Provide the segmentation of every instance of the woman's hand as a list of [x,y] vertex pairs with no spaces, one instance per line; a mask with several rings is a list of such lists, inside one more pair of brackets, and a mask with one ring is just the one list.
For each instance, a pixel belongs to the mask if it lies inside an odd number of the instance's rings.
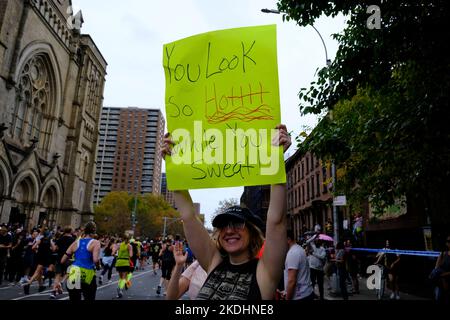
[[285,152],[288,150],[292,143],[291,138],[289,134],[285,125],[281,124],[276,127],[277,130],[278,128],[278,133],[274,138],[271,143],[276,146],[283,146],[283,152]]
[[161,153],[163,159],[165,159],[166,155],[172,155],[172,147],[175,143],[170,139],[170,133],[166,133],[164,136],[163,141]]
[[187,259],[187,253],[186,251],[183,255],[183,245],[181,242],[177,242],[173,247],[173,251],[175,259],[176,265],[180,266],[185,264]]

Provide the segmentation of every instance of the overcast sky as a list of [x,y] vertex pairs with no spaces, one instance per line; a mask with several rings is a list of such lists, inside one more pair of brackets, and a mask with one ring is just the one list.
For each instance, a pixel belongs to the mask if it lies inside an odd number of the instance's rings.
[[[144,108],[160,108],[165,116],[165,81],[162,63],[162,49],[164,44],[193,35],[210,31],[248,26],[277,24],[278,58],[282,123],[286,124],[289,130],[297,134],[303,130],[302,125],[312,127],[317,123],[314,117],[301,117],[298,108],[298,99],[297,94],[300,88],[308,86],[315,78],[316,69],[325,65],[325,51],[319,36],[312,27],[299,27],[293,22],[282,22],[282,15],[261,13],[262,8],[276,8],[276,0],[112,0],[73,0],[74,12],[82,9],[84,20],[82,33],[90,34],[108,63],[107,75],[104,96],[104,106],[126,107],[133,106]],[[201,212],[205,214],[207,226],[211,226],[211,218],[220,201],[226,198],[240,198],[244,188],[237,188],[197,190],[190,191],[194,201],[201,203]],[[331,38],[331,34],[342,32],[345,23],[343,17],[331,18],[324,17],[316,22],[315,26],[323,36],[330,59],[334,59],[338,44]],[[291,155],[295,150],[294,144],[289,151]]]

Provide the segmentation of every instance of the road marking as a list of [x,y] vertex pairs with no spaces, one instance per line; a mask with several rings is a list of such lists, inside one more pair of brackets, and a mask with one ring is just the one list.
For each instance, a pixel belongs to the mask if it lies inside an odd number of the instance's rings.
[[[53,290],[53,288],[49,290],[48,290],[38,293],[26,295],[16,298],[10,300],[20,300],[25,299],[30,297],[39,296],[49,295]],[[119,275],[118,274],[114,274],[111,276],[115,277]],[[33,287],[32,285],[31,287]]]
[[[97,288],[97,291],[109,286],[113,285],[118,283],[118,280],[117,280],[110,283]],[[150,271],[146,271],[138,274],[132,277],[135,279],[141,276],[150,273],[148,272],[153,272],[151,269]],[[70,298],[68,297],[64,297],[66,298],[58,299],[59,300],[67,300]]]

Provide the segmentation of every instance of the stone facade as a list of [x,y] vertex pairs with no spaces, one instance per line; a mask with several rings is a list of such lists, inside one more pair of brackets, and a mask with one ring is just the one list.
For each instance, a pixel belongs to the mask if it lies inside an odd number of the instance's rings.
[[71,0],[0,0],[0,151],[0,223],[19,223],[28,228],[40,224],[46,224],[50,227],[68,225],[76,228],[93,216],[93,190],[100,115],[102,106],[107,63],[89,35],[80,34],[80,29],[83,22],[81,12],[75,20],[71,10]]

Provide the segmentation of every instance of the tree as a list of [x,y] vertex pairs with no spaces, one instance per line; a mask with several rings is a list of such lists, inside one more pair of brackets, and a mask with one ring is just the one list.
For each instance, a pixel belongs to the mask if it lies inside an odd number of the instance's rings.
[[219,201],[219,207],[215,210],[214,215],[215,216],[221,213],[230,207],[239,205],[239,203],[238,199],[234,198],[228,198],[230,199],[225,199],[221,201]]
[[[127,192],[110,192],[95,209],[95,220],[98,226],[99,233],[103,234],[107,233],[121,235],[127,230],[131,230],[131,216],[134,209],[135,197]],[[135,228],[136,236],[141,236],[154,238],[161,236],[163,229],[163,217],[168,217],[175,218],[180,215],[160,196],[149,194],[142,195],[138,195],[136,200],[136,219],[137,223]],[[171,224],[170,232],[183,234],[182,225],[181,220],[180,222]]]
[[99,205],[95,207],[95,221],[97,225],[98,231],[102,235],[107,233],[121,235],[127,230],[131,230],[131,211],[129,205],[131,197],[127,192],[110,192],[104,197]]
[[310,150],[322,158],[334,159],[337,165],[345,169],[345,174],[336,187],[337,191],[346,192],[354,203],[370,197],[375,206],[381,209],[393,204],[395,200],[405,195],[428,214],[435,225],[450,225],[450,206],[447,186],[450,176],[450,128],[449,121],[450,81],[450,56],[447,49],[449,40],[439,30],[449,30],[450,12],[450,3],[444,0],[424,1],[383,1],[380,5],[382,21],[381,29],[368,29],[366,24],[370,14],[366,10],[374,1],[307,1],[279,0],[278,9],[286,13],[283,18],[295,20],[301,27],[311,24],[321,15],[334,16],[341,13],[349,16],[348,24],[343,33],[335,36],[339,43],[339,48],[332,65],[319,71],[318,78],[312,85],[299,91],[301,114],[313,113],[322,115],[321,121],[311,134],[299,147],[305,150]]

